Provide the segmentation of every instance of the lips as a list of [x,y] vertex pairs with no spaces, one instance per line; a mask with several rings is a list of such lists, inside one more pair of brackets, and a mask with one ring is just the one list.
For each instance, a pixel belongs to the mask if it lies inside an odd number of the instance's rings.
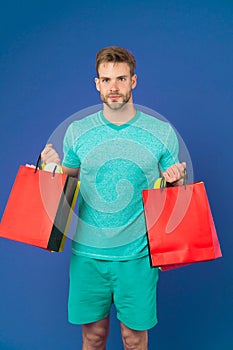
[[113,99],[117,99],[121,97],[121,95],[109,95],[109,98]]

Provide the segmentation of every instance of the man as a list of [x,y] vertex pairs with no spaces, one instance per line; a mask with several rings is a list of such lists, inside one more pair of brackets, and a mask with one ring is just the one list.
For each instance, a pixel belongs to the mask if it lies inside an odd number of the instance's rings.
[[[81,182],[79,204],[79,215],[76,234],[73,241],[70,272],[69,311],[69,322],[82,325],[83,350],[102,350],[106,348],[106,341],[108,336],[110,307],[114,302],[117,312],[117,317],[120,322],[124,349],[146,350],[148,346],[148,330],[157,323],[156,310],[156,288],[158,277],[158,269],[150,267],[145,223],[141,193],[142,189],[153,187],[155,180],[163,174],[167,182],[174,184],[182,184],[185,164],[178,161],[178,142],[174,131],[169,124],[136,110],[133,103],[132,90],[137,86],[137,77],[134,71],[136,63],[132,54],[124,48],[112,46],[100,50],[96,57],[96,75],[95,84],[103,103],[103,110],[71,124],[66,133],[64,140],[64,157],[62,167],[64,173],[75,177],[80,176]],[[45,163],[60,162],[59,156],[50,144],[42,151],[42,159]]]

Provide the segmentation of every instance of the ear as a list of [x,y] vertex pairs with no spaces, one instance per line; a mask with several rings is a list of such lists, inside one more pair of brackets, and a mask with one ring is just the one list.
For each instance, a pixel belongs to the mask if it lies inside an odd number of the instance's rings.
[[133,90],[136,86],[137,84],[137,76],[135,73],[131,78],[131,86]]
[[96,77],[94,80],[96,85],[96,89],[99,91],[100,91],[100,87],[99,84],[100,86],[99,78]]

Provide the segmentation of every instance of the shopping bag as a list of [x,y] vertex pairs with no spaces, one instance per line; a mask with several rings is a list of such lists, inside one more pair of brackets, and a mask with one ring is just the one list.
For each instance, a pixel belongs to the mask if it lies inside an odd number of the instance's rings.
[[20,166],[5,209],[2,218],[0,225],[0,236],[6,238],[32,245],[51,251],[59,252],[63,250],[65,241],[79,189],[79,184],[78,180],[65,174],[56,173],[54,168],[53,172],[41,170],[37,167],[34,169],[27,166]]
[[205,187],[204,182],[186,183],[182,186],[163,187],[164,181],[161,181],[161,188],[143,190],[142,194],[144,209],[151,262],[152,266],[161,268],[161,270],[167,270],[198,262],[212,260],[222,256],[220,246]]

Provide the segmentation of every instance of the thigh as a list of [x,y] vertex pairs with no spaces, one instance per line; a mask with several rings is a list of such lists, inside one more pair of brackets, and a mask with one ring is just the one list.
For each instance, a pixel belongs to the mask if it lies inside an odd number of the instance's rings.
[[124,262],[119,262],[116,273],[117,277],[114,290],[114,303],[116,307],[118,319],[125,325],[131,329],[141,331],[147,330],[155,326],[157,322],[157,312],[156,308],[157,292],[158,270],[157,268],[151,268],[149,257],[147,256],[142,258]]
[[100,261],[72,254],[70,265],[70,282],[69,291],[68,310],[69,322],[76,324],[85,324],[94,322],[106,318],[109,314],[112,302],[112,293],[108,279],[108,274],[107,265]]

